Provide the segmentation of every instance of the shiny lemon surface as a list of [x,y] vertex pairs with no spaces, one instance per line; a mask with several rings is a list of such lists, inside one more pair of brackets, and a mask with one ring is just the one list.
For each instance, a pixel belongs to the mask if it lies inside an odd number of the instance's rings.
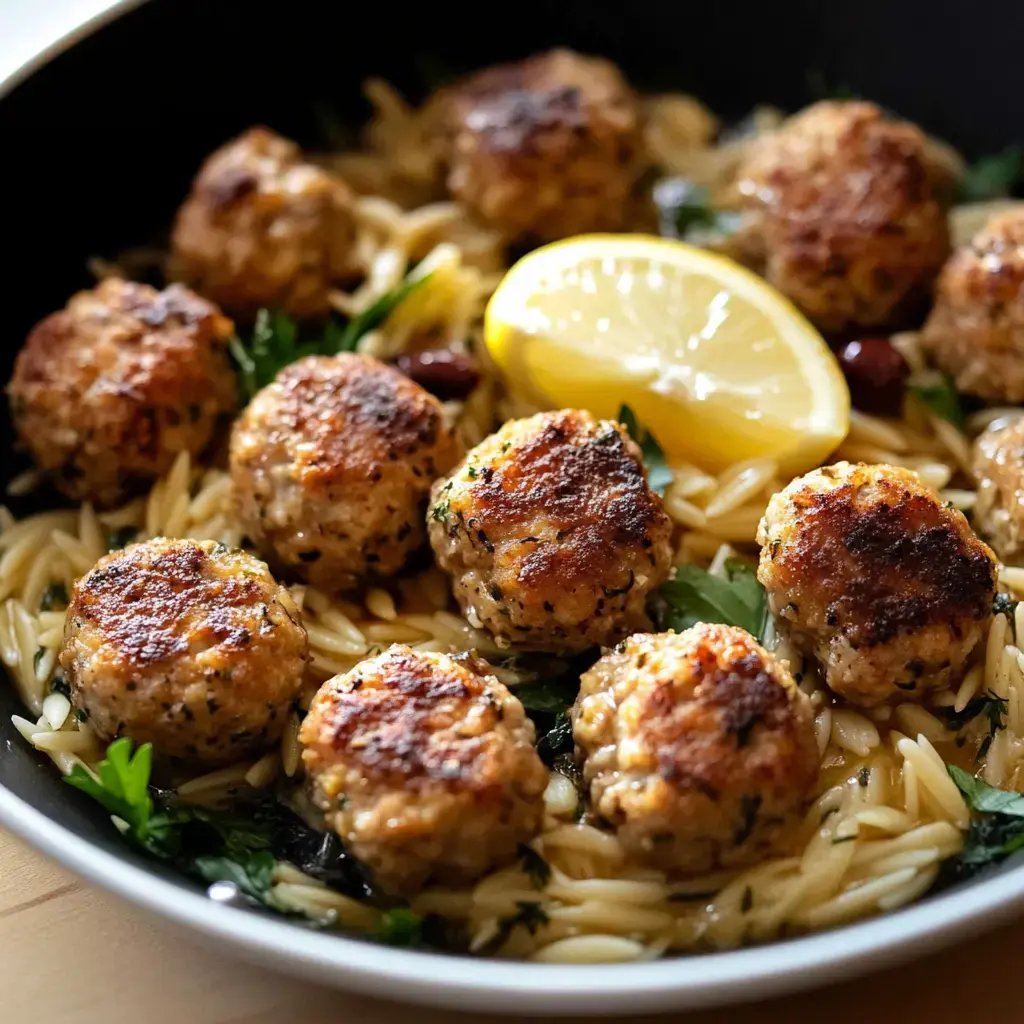
[[484,323],[487,349],[517,398],[543,408],[582,407],[601,417],[614,418],[622,404],[629,404],[673,461],[690,461],[713,471],[755,456],[779,459],[782,469],[795,475],[823,461],[845,436],[849,426],[849,394],[838,364],[817,331],[787,300],[755,275],[730,260],[686,244],[642,235],[589,235],[555,243],[530,253],[511,268],[489,303]]

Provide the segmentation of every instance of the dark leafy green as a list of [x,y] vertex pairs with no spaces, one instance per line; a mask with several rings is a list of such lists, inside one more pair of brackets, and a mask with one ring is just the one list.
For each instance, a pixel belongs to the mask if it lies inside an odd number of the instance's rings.
[[741,627],[760,640],[764,640],[768,617],[767,599],[764,589],[757,580],[753,569],[738,561],[732,560],[725,565],[728,578],[721,578],[693,565],[677,566],[675,579],[663,584],[659,591],[659,624],[662,629],[684,630],[700,622],[721,623]]
[[967,725],[980,717],[985,718],[988,728],[988,733],[981,742],[975,760],[983,759],[998,731],[1005,727],[1008,704],[1008,700],[988,691],[986,694],[974,698],[958,713],[952,707],[934,709],[951,730],[959,732]]
[[1024,847],[1024,795],[995,788],[958,767],[950,765],[947,769],[969,806],[978,816],[973,818],[965,839],[963,851],[953,867],[953,878],[969,877],[987,865],[999,862]]
[[941,383],[923,386],[912,386],[908,389],[929,409],[938,416],[957,426],[961,430],[965,428],[965,417],[961,405],[959,394],[953,382],[947,377]]
[[1024,174],[1024,148],[1020,145],[1013,145],[996,154],[983,157],[967,168],[958,185],[956,198],[960,202],[977,202],[1009,197],[1021,181]]
[[663,495],[672,478],[664,453],[654,436],[640,424],[633,410],[627,405],[621,405],[617,419],[625,428],[634,441],[640,446],[648,475],[649,485],[656,493]]
[[381,325],[395,308],[428,280],[429,273],[415,278],[408,276],[398,287],[384,295],[366,310],[352,319],[335,337],[334,342],[337,346],[333,351],[349,351],[354,350],[359,340],[368,333]]
[[535,888],[544,889],[550,880],[552,872],[549,864],[540,854],[525,844],[521,844],[518,849],[520,863],[524,871],[530,879]]
[[578,681],[562,678],[556,678],[515,686],[514,693],[528,712],[548,712],[557,714],[566,710],[574,701],[578,692]]
[[539,737],[536,747],[538,753],[544,763],[550,767],[558,756],[573,751],[573,739],[571,722],[569,714],[566,710],[560,712],[556,715],[553,724]]
[[406,907],[394,907],[384,912],[374,936],[379,941],[393,946],[411,948],[422,948],[425,944],[424,930],[425,920],[423,916]]
[[654,191],[654,198],[659,214],[659,229],[662,236],[684,240],[692,240],[710,235],[727,236],[737,232],[743,216],[737,212],[718,210],[713,206],[707,189],[685,178],[671,178],[659,181]]

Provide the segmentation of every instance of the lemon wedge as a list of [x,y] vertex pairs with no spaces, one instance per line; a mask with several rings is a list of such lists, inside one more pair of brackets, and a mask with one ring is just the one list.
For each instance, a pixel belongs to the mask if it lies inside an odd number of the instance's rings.
[[614,418],[622,404],[629,404],[672,461],[688,461],[715,472],[748,458],[776,458],[784,472],[798,474],[820,463],[844,439],[849,427],[849,392],[838,364],[818,332],[787,300],[754,274],[730,260],[686,244],[643,235],[589,235],[552,244],[528,254],[511,268],[490,300],[485,317],[485,345],[516,399],[544,408],[579,407],[605,418]]

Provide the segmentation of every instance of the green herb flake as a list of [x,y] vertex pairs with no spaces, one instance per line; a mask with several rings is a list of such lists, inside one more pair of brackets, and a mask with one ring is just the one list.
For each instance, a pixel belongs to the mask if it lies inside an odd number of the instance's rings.
[[525,844],[521,844],[518,849],[518,854],[523,871],[530,879],[535,888],[542,891],[550,881],[552,873],[549,864],[540,854]]
[[644,462],[647,470],[649,485],[658,495],[663,495],[667,487],[672,482],[672,473],[668,465],[663,451],[653,435],[642,426],[631,408],[627,405],[621,405],[617,419],[624,426],[631,437],[640,447]]
[[708,240],[712,235],[716,238],[726,237],[735,233],[742,224],[742,214],[734,211],[725,211],[717,209],[712,205],[708,189],[684,178],[667,178],[657,183],[654,190],[654,200],[659,212],[659,229],[662,236],[676,239],[701,242]]
[[444,501],[435,503],[431,509],[431,516],[434,521],[441,522],[445,522],[449,519],[451,512],[451,504],[449,499]]
[[660,628],[682,631],[700,622],[720,623],[745,629],[760,641],[764,640],[769,618],[766,594],[753,569],[738,560],[731,560],[725,564],[727,578],[716,576],[696,566],[686,565],[677,566],[675,579],[663,584],[658,593],[661,600]]
[[68,595],[65,587],[62,582],[54,582],[47,587],[42,596],[40,603],[40,611],[50,611],[56,608],[65,608],[69,602]]
[[964,847],[956,866],[956,876],[969,877],[985,866],[1002,860],[1018,850],[1024,848],[1024,795],[998,789],[954,765],[948,765],[946,769],[971,808],[978,816],[972,821],[964,842]]
[[424,917],[405,907],[395,907],[385,911],[373,936],[379,941],[392,946],[408,948],[421,948],[425,945],[423,932],[424,926]]
[[961,203],[989,201],[1010,196],[1022,179],[1024,172],[1024,148],[1020,145],[1013,145],[998,153],[981,158],[973,164],[967,167],[957,187],[957,201]]
[[928,385],[913,385],[908,390],[934,414],[951,423],[960,430],[964,430],[966,426],[965,418],[961,405],[958,391],[950,378],[944,377],[940,383]]

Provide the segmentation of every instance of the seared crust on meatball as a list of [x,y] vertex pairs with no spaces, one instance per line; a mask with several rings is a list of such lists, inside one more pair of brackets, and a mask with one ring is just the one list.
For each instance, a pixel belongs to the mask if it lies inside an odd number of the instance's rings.
[[237,382],[226,351],[234,326],[214,305],[177,284],[160,291],[147,285],[112,279],[72,297],[64,309],[49,316],[34,328],[17,358],[8,391],[14,423],[23,444],[64,493],[74,500],[90,500],[106,507],[143,488],[167,471],[180,451],[199,455],[207,446],[221,417],[235,409]]
[[1024,403],[1024,210],[1011,210],[992,219],[968,244],[956,251],[943,268],[938,284],[935,305],[921,334],[922,348],[941,369],[953,377],[958,389],[995,402]]
[[517,845],[532,838],[540,826],[548,774],[534,748],[534,728],[518,699],[473,660],[397,646],[322,684],[303,723],[299,737],[315,800],[326,813],[328,822],[357,857],[369,865],[377,882],[390,892],[411,894],[429,879],[453,884],[471,881],[491,868],[515,859]]
[[345,353],[334,357],[309,356],[286,367],[272,383],[259,392],[234,425],[230,451],[231,471],[237,512],[248,536],[272,562],[328,590],[348,588],[365,578],[393,576],[425,539],[423,513],[432,480],[455,464],[462,451],[453,426],[446,424],[440,402],[398,371],[366,356]]
[[329,313],[328,292],[333,285],[352,274],[352,250],[355,234],[351,192],[340,178],[304,160],[297,145],[259,126],[250,130],[213,153],[203,165],[177,217],[172,238],[171,273],[231,311],[250,316],[263,306],[302,317],[312,317]]
[[150,742],[159,755],[210,765],[228,763],[270,747],[280,736],[290,707],[301,689],[308,639],[290,595],[274,581],[265,564],[243,552],[218,543],[157,538],[108,555],[77,582],[67,614],[61,661],[75,706],[85,713],[97,736],[106,741],[126,735],[138,744]]
[[454,594],[472,623],[485,626],[502,646],[511,643],[538,650],[575,651],[611,643],[650,624],[645,611],[645,598],[667,578],[671,566],[670,523],[659,497],[650,489],[639,449],[621,425],[574,410],[563,410],[509,422],[470,452],[450,478],[434,484],[428,520],[430,540],[439,565],[453,577]]
[[817,779],[819,763],[811,705],[782,664],[761,648],[747,632],[736,627],[701,623],[680,634],[636,634],[605,655],[581,678],[581,690],[572,711],[573,734],[581,754],[594,812],[612,824],[629,855],[670,872],[690,873],[751,864],[776,849],[788,826],[799,817]]
[[948,688],[962,679],[974,649],[987,633],[995,590],[996,567],[992,551],[974,535],[962,512],[947,506],[910,471],[892,466],[838,463],[800,477],[771,499],[756,538],[762,546],[758,577],[767,590],[770,606],[778,625],[801,651],[818,659],[829,688],[853,703],[868,707],[890,701],[922,700],[932,691]]
[[451,89],[448,98],[453,137],[448,188],[473,214],[511,240],[546,241],[590,231],[621,231],[635,184],[644,166],[637,99],[613,63],[563,50],[555,50],[518,63],[491,67]]
[[1017,418],[1009,423],[992,427],[981,434],[975,444],[973,468],[978,483],[974,519],[979,530],[990,542],[1003,561],[1016,561],[1024,552],[1024,418]]
[[738,173],[736,189],[753,216],[739,243],[743,258],[790,299],[823,331],[838,331],[855,327],[893,327],[924,311],[930,286],[949,250],[948,227],[924,134],[909,123],[890,120],[871,103],[829,101],[816,104],[786,122],[780,130],[755,143]]

